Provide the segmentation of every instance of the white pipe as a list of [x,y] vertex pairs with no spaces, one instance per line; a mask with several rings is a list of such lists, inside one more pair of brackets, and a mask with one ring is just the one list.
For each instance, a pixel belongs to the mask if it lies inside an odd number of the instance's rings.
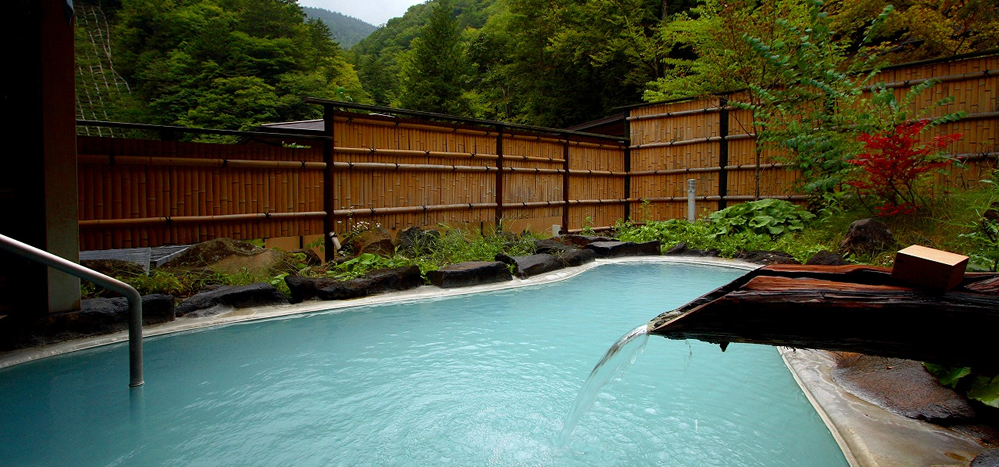
[[688,179],[687,182],[688,187],[687,190],[687,217],[689,222],[693,223],[696,219],[696,205],[695,201],[696,187],[696,179]]

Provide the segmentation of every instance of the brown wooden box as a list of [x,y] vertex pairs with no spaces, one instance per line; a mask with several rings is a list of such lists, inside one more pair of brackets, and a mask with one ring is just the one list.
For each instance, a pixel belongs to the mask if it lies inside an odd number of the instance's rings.
[[892,278],[918,286],[935,290],[946,291],[958,286],[962,282],[969,257],[961,255],[918,245],[913,245],[898,252],[895,259],[894,267],[891,274]]

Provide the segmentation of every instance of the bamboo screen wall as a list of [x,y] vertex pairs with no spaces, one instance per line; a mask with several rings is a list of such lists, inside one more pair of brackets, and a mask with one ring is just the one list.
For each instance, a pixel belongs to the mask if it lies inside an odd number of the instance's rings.
[[[722,204],[751,200],[756,196],[756,178],[759,174],[759,196],[800,200],[803,194],[796,191],[796,173],[782,166],[777,155],[765,151],[758,167],[755,158],[755,143],[752,138],[751,116],[748,111],[730,108],[720,96],[705,99],[650,105],[632,110],[628,118],[631,131],[631,214],[635,220],[678,218],[686,218],[686,180],[696,179],[699,215],[716,210]],[[932,77],[941,82],[922,94],[912,110],[932,108],[931,117],[964,110],[967,115],[958,121],[925,131],[921,138],[927,139],[944,134],[963,133],[962,139],[947,149],[963,163],[938,179],[937,188],[969,187],[989,176],[999,150],[999,56],[993,55],[959,60],[934,62],[887,69],[874,80],[891,87],[899,100],[912,87]],[[954,102],[942,108],[933,108],[936,101],[953,96]],[[741,96],[734,93],[727,98],[736,102]],[[649,200],[642,206],[641,199]]]
[[[325,221],[341,236],[361,221],[395,230],[411,226],[466,225],[475,228],[494,227],[498,219],[508,231],[547,231],[554,225],[576,230],[584,225],[608,225],[625,216],[624,169],[625,144],[611,139],[554,136],[523,131],[329,111],[333,124],[331,140],[286,138],[232,145],[89,137],[78,138],[80,197],[81,250],[121,248],[193,243],[221,236],[241,239],[322,236]],[[304,148],[289,148],[280,143],[294,141]]]
[[[394,230],[410,226],[467,225],[480,229],[500,222],[507,231],[548,231],[553,224],[569,230],[610,226],[624,217],[639,221],[686,217],[686,180],[696,179],[699,216],[728,204],[764,197],[802,199],[795,186],[796,173],[781,166],[774,154],[765,153],[757,166],[749,112],[730,108],[721,97],[643,106],[629,112],[630,142],[553,131],[532,131],[500,123],[462,124],[338,111],[327,102],[327,126],[332,122],[332,132],[314,131],[316,138],[297,141],[306,148],[283,148],[282,140],[232,145],[79,137],[79,166],[81,249],[103,249],[192,243],[222,236],[239,239],[321,236],[327,225],[341,235],[362,220]],[[924,94],[916,105],[927,109],[943,97],[955,97],[954,103],[934,112],[967,112],[966,117],[928,132],[923,137],[963,132],[962,140],[948,149],[965,162],[936,184],[940,188],[972,186],[988,176],[999,151],[999,90],[999,56],[993,55],[889,69],[878,77],[900,96],[927,77],[942,81]]]
[[599,226],[610,225],[625,215],[624,170],[624,141],[531,133],[514,129],[438,123],[333,112],[334,194],[338,233],[361,221],[378,224],[391,230],[420,226],[469,224],[477,228],[494,225],[498,219],[507,231],[548,231],[554,224],[566,229],[578,229],[588,223]]
[[321,149],[297,149],[260,145],[233,145],[123,139],[79,136],[78,143],[79,217],[82,250],[185,244],[223,237],[246,239],[321,234],[323,225],[323,157]]

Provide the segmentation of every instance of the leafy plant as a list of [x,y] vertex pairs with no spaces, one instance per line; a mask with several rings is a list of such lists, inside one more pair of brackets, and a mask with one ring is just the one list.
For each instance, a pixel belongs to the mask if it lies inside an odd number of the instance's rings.
[[409,260],[402,258],[387,258],[371,253],[364,253],[356,257],[334,266],[327,272],[327,275],[340,280],[348,280],[360,277],[373,270],[407,266],[413,263]]
[[930,123],[929,119],[917,122],[900,124],[891,131],[878,134],[862,134],[859,138],[865,145],[866,151],[848,160],[848,163],[863,169],[848,181],[857,191],[859,198],[875,198],[880,205],[876,207],[877,214],[884,216],[912,213],[923,203],[917,189],[919,185],[931,171],[942,169],[951,163],[950,159],[939,155],[943,148],[961,138],[961,133],[934,137],[931,143],[919,144],[919,134]]
[[593,228],[594,224],[591,216],[587,216],[584,221],[581,232],[582,235],[591,236],[595,235],[595,232]]
[[708,216],[714,228],[712,236],[716,237],[743,232],[748,232],[776,237],[790,232],[803,230],[807,222],[815,218],[814,214],[788,201],[775,199],[764,199],[756,201],[738,204],[713,213]]
[[970,226],[972,230],[969,233],[959,234],[959,237],[970,241],[974,249],[968,253],[974,263],[988,266],[991,271],[999,271],[999,221],[993,220],[987,218],[983,218]]
[[999,375],[976,373],[973,368],[965,367],[952,367],[928,363],[924,363],[924,367],[932,374],[937,377],[942,385],[965,392],[968,397],[989,406],[999,408]]

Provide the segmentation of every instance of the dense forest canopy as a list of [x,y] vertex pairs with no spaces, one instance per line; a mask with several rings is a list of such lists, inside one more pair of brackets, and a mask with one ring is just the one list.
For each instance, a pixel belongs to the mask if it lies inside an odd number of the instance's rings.
[[330,29],[333,37],[344,49],[349,49],[358,42],[379,28],[359,19],[321,8],[309,7],[302,6],[302,9],[308,18],[321,20]]
[[129,85],[128,107],[120,110],[118,118],[149,123],[232,129],[246,129],[268,122],[308,119],[321,116],[321,108],[303,103],[304,96],[366,100],[359,80],[345,53],[331,37],[329,28],[319,20],[307,19],[295,0],[121,0],[113,2],[95,2],[106,18],[115,70]]
[[[739,88],[778,84],[780,72],[761,60],[750,40],[783,44],[803,40],[793,27],[807,23],[808,11],[818,7],[834,29],[828,44],[837,60],[829,65],[848,69],[853,61],[897,63],[991,49],[999,43],[999,8],[993,0],[892,0],[893,10],[875,31],[868,29],[885,10],[888,0],[836,0],[823,4],[810,0],[675,0],[433,0],[414,6],[346,51],[332,38],[328,25],[307,17],[295,0],[85,0],[78,5],[96,4],[105,12],[115,70],[128,84],[128,94],[102,103],[118,119],[154,123],[226,128],[250,128],[260,123],[315,118],[320,109],[301,103],[306,95],[556,127],[593,120],[614,112],[617,107],[648,101],[695,96]],[[94,60],[78,54],[78,63]]]

